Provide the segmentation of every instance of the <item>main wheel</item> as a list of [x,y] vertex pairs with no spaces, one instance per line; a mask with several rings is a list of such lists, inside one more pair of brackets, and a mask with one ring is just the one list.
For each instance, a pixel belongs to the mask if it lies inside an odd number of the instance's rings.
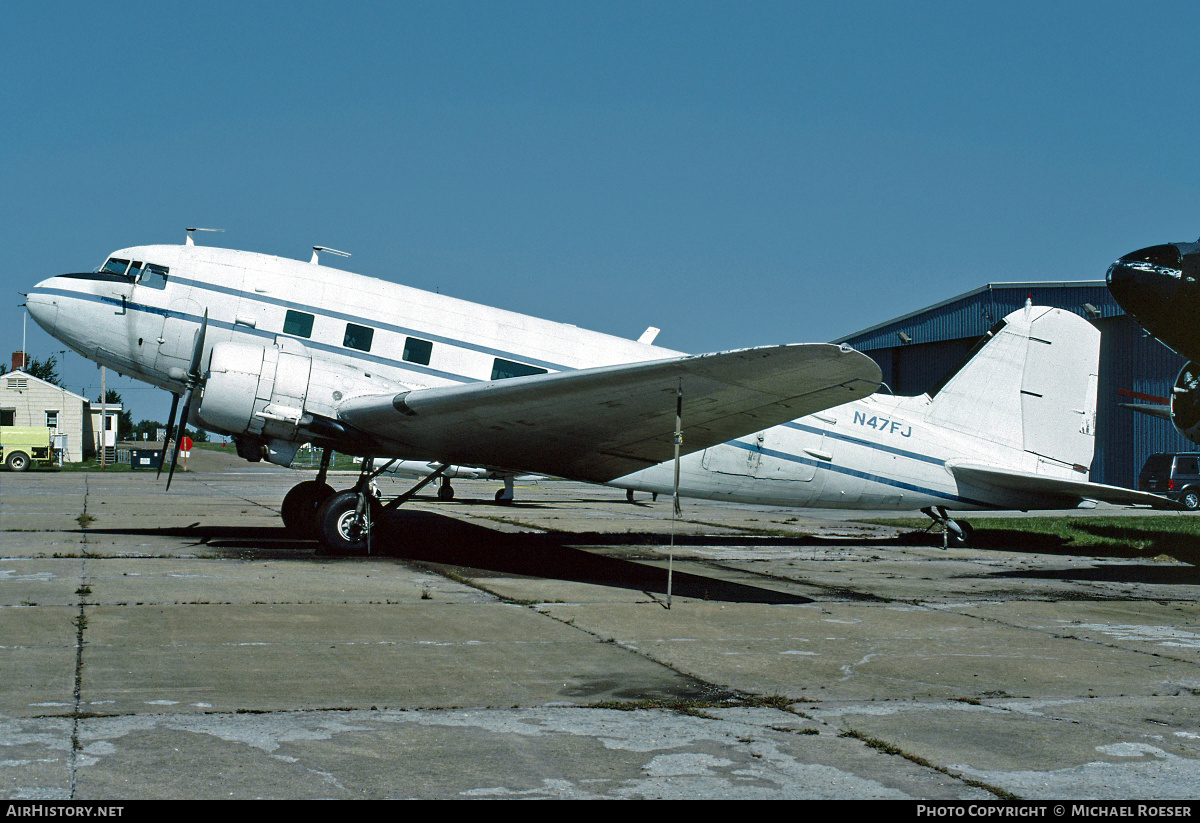
[[314,534],[317,521],[317,511],[324,502],[335,493],[334,489],[326,483],[310,480],[299,483],[288,492],[281,504],[281,516],[287,529],[299,535],[310,536]]
[[448,483],[439,484],[437,491],[437,499],[444,501],[449,501],[454,499],[454,488]]
[[353,490],[334,493],[319,508],[316,517],[317,536],[324,547],[334,554],[357,554],[367,551],[370,530],[376,525],[382,513],[382,505],[370,494],[365,495],[366,507],[359,516],[359,493]]
[[13,451],[8,456],[5,462],[10,471],[19,472],[25,471],[28,467],[30,463],[28,455],[23,452],[17,451]]

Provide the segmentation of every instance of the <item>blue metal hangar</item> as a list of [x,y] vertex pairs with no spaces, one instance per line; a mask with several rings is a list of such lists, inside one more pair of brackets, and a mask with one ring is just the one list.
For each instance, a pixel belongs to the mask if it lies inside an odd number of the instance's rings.
[[919,395],[933,388],[997,322],[1032,299],[1034,305],[1053,306],[1074,312],[1092,322],[1101,332],[1095,453],[1090,476],[1091,481],[1133,488],[1144,459],[1153,452],[1195,451],[1196,447],[1180,435],[1169,421],[1121,407],[1122,403],[1146,404],[1163,403],[1186,360],[1146,334],[1112,299],[1103,280],[1065,282],[993,282],[966,293],[833,341],[850,345],[874,359],[881,368],[884,382],[896,395]]

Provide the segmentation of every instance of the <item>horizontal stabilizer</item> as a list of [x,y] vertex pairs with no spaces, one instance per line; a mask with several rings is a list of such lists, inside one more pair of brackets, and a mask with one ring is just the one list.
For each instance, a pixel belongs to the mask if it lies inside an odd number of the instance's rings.
[[[1165,497],[1145,492],[1081,480],[1073,480],[985,465],[983,464],[947,464],[955,479],[968,486],[984,487],[1043,499],[1043,505],[1030,505],[1029,508],[1045,508],[1044,497],[1061,497],[1065,508],[1073,507],[1085,500],[1098,501],[1121,505],[1147,505],[1157,509],[1181,509],[1180,505]],[[1024,508],[1018,505],[1013,508]]]
[[683,454],[693,452],[831,407],[865,397],[876,391],[882,374],[873,360],[849,347],[827,344],[805,344],[754,348],[404,392],[346,399],[338,409],[339,419],[377,438],[390,456],[540,473],[601,483],[673,458],[677,388],[682,388]]

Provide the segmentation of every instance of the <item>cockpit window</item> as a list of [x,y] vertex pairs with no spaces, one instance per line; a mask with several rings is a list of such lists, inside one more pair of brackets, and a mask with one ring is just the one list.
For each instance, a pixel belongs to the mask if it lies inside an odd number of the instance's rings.
[[102,272],[121,275],[125,275],[129,267],[129,260],[125,260],[116,258],[110,258],[101,268]]
[[165,289],[169,268],[151,263],[146,263],[142,269],[138,280],[139,284],[148,287],[158,289]]

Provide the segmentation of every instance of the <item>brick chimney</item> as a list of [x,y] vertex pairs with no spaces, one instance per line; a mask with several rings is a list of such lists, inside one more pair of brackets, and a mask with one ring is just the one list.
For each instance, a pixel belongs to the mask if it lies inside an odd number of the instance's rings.
[[11,367],[13,371],[25,370],[26,354],[22,351],[17,351],[12,353],[12,365]]

